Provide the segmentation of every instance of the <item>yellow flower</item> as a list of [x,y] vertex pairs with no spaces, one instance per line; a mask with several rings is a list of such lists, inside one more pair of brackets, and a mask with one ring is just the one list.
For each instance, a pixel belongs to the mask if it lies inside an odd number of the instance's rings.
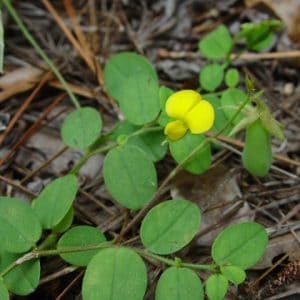
[[167,115],[175,120],[168,123],[165,128],[164,132],[168,137],[169,139],[174,141],[179,139],[185,135],[188,129],[194,134],[199,134],[203,133],[207,131],[212,127],[215,117],[213,106],[207,101],[202,98],[200,94],[192,90],[183,90],[173,94],[167,99],[165,108]]

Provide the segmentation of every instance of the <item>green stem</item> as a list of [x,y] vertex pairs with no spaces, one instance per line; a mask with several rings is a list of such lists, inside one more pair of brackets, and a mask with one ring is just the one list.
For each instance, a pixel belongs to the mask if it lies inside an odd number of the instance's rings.
[[[176,260],[169,259],[162,256],[157,255],[147,251],[148,250],[140,249],[134,249],[137,253],[144,257],[152,258],[165,264],[171,266],[176,267],[178,266],[178,262],[176,262]],[[184,267],[193,269],[198,270],[204,270],[215,271],[216,269],[216,265],[212,264],[200,264],[186,263],[180,262],[180,267]]]
[[[30,252],[24,255],[12,263],[0,273],[0,277],[4,277],[6,275],[16,267],[28,261],[38,259],[42,257],[58,255],[69,253],[90,251],[91,250],[98,250],[110,247],[119,247],[114,244],[116,240],[111,240],[113,241],[104,242],[100,244],[72,247],[70,247],[55,249],[42,250],[41,247]],[[174,260],[163,257],[150,252],[144,249],[134,248],[129,248],[137,253],[146,258],[151,258],[155,260],[163,263],[169,266],[178,266],[176,259]],[[216,265],[212,264],[205,265],[201,264],[183,263],[183,262],[179,264],[179,266],[197,270],[201,270],[216,271]],[[49,239],[51,236],[49,234]]]
[[94,155],[108,151],[117,146],[117,143],[110,143],[112,144],[105,145],[102,147],[100,147],[91,152],[86,152],[80,159],[70,172],[70,174],[76,175],[84,164],[85,164],[86,161]]
[[12,263],[0,273],[0,278],[5,276],[6,275],[15,268],[20,265],[28,261],[40,258],[41,257],[57,255],[67,253],[82,252],[92,250],[98,250],[109,247],[113,247],[114,239],[113,241],[105,242],[95,245],[88,245],[83,247],[77,246],[79,247],[71,247],[56,249],[42,250],[36,249],[28,253],[27,253]]
[[79,252],[83,252],[93,250],[99,250],[104,248],[113,247],[114,245],[114,240],[112,241],[104,242],[100,244],[90,245],[85,246],[69,247],[57,249],[40,250],[36,250],[32,251],[33,255],[37,258],[48,256],[52,256],[57,255],[69,253]]
[[58,238],[58,234],[56,233],[50,233],[45,239],[37,248],[38,251],[40,251],[49,247],[50,246],[54,245],[56,242]]
[[23,34],[31,44],[36,51],[48,65],[57,78],[61,83],[65,89],[74,105],[76,108],[80,108],[80,105],[76,97],[70,88],[58,69],[44,51],[39,45],[34,38],[30,33],[21,19],[9,0],[2,0],[2,1],[15,21],[16,23],[19,27]]
[[[106,152],[119,145],[115,142],[110,143],[112,144],[105,145],[89,152],[89,151],[84,155],[81,158],[77,163],[72,169],[70,173],[75,175],[79,172],[80,168],[84,165],[87,160],[93,156],[100,153]],[[159,131],[163,129],[159,126],[154,126],[156,127],[146,127],[139,129],[131,134],[128,135],[128,139],[133,138],[131,137],[137,136],[151,132]]]
[[201,270],[216,271],[217,269],[217,265],[213,264],[207,264],[209,265],[201,264],[184,263],[181,263],[181,266],[184,267],[197,270]]

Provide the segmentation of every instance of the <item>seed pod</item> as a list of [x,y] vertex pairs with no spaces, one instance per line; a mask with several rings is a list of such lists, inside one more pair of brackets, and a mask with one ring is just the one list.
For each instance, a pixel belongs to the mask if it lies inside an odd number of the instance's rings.
[[263,176],[267,175],[272,163],[272,157],[271,140],[270,135],[264,127],[263,127],[260,119],[258,119],[247,128],[246,133],[246,138],[245,145],[242,156],[242,162],[244,166],[252,175],[257,176]]

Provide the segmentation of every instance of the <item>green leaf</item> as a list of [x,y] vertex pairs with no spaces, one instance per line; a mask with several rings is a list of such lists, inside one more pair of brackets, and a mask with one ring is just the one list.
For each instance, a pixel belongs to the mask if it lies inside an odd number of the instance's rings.
[[228,280],[237,285],[238,285],[245,281],[246,277],[246,274],[244,270],[238,267],[229,265],[230,266],[221,266],[221,268],[220,268],[222,273]]
[[195,272],[191,270],[186,268],[182,268],[170,267],[163,272],[157,284],[156,289],[155,296],[155,300],[200,300],[204,299],[204,295],[203,288],[202,284],[198,276]]
[[[96,228],[90,226],[84,225],[80,225],[82,226],[77,226],[72,228],[65,233],[60,239],[57,246],[58,250],[61,250],[69,248],[78,247],[83,247],[101,244],[106,241],[105,236]],[[66,261],[71,264],[79,266],[87,266],[93,256],[99,252],[99,248],[95,250],[81,251],[82,252],[63,253],[59,255]]]
[[[16,267],[6,274],[3,279],[5,285],[9,291],[17,295],[23,296],[32,293],[37,287],[39,282],[40,276],[40,260],[30,260]],[[6,253],[6,252],[1,254],[1,261],[0,266],[1,272],[13,262],[17,260],[21,256],[16,254]]]
[[33,208],[37,215],[41,223],[43,228],[50,229],[56,226],[65,216],[71,207],[74,200],[79,187],[76,176],[72,175],[68,175],[57,179],[47,185],[34,202]]
[[[176,141],[169,143],[170,147],[170,151],[173,157],[179,164],[183,162],[190,154],[198,146],[206,140],[205,136],[203,135],[187,133],[184,137]],[[208,170],[211,164],[212,157],[211,156],[211,151],[210,144],[205,145],[197,154],[193,156],[193,158],[184,164],[183,168],[188,171],[194,174],[200,174]]]
[[96,254],[90,262],[84,275],[82,292],[84,300],[121,300],[140,300],[144,298],[147,285],[147,271],[142,259],[132,250],[125,248],[108,248],[110,249],[105,249]]
[[16,198],[4,197],[0,197],[0,229],[1,243],[0,248],[6,251],[17,253],[24,252],[28,250],[34,246],[36,242],[40,239],[41,233],[41,226],[37,217],[31,207],[24,202]]
[[225,82],[227,86],[233,88],[237,86],[239,82],[239,73],[237,69],[231,68],[226,73],[225,78]]
[[154,79],[148,74],[140,73],[127,78],[126,90],[125,88],[122,96],[119,100],[121,110],[124,114],[126,119],[130,122],[136,125],[142,125],[150,122],[154,120],[158,115],[160,111],[159,94],[159,88],[158,81]]
[[127,89],[128,81],[129,77],[137,78],[141,74],[147,75],[155,81],[158,81],[157,75],[155,70],[148,60],[142,56],[137,54],[133,52],[124,52],[112,56],[108,61],[105,66],[104,73],[104,79],[106,88],[109,94],[118,101],[123,98],[124,91]]
[[74,217],[74,211],[73,207],[70,207],[69,211],[67,213],[61,221],[53,228],[53,232],[58,233],[62,233],[66,231],[72,224]]
[[200,84],[203,89],[211,92],[215,91],[217,87],[219,87],[223,80],[224,75],[224,71],[222,65],[218,64],[214,63],[216,64],[210,64],[205,66],[201,71],[199,77]]
[[166,113],[165,109],[165,105],[167,100],[174,92],[173,90],[164,86],[161,86],[159,89],[159,96],[160,100],[161,114],[159,115],[158,122],[161,126],[165,127],[166,125],[170,120],[170,118]]
[[153,121],[157,116],[160,110],[159,95],[159,89],[157,76],[155,71],[151,64],[143,57],[134,53],[125,52],[123,53],[112,56],[105,66],[104,74],[105,84],[109,94],[118,100],[121,109],[127,120],[136,125],[142,125]]
[[269,46],[273,42],[274,36],[273,32],[277,31],[282,27],[282,23],[280,21],[272,19],[268,19],[270,20],[265,20],[259,23],[246,23],[242,24],[241,30],[239,36],[246,38],[246,45],[248,49],[253,50],[259,51],[263,50]]
[[246,135],[245,144],[242,155],[242,161],[243,165],[247,170],[250,173],[255,176],[260,176],[262,177],[267,175],[271,166],[272,162],[272,151],[270,135],[262,125],[259,119],[252,123],[246,130]]
[[148,202],[155,192],[157,187],[157,180],[155,166],[145,153],[144,151],[135,146],[126,144],[119,147],[115,148],[108,153],[104,161],[103,168],[103,173],[105,184],[108,190],[115,199],[126,208],[133,209],[138,209],[143,207]]
[[189,201],[180,199],[174,199],[161,203],[150,210],[143,220],[141,225],[140,234],[143,245],[152,252],[158,254],[168,254],[176,252],[185,246],[194,238],[200,227],[201,217],[200,211],[197,205]]
[[223,25],[221,25],[203,38],[199,43],[198,46],[200,51],[202,55],[209,59],[223,59],[229,54],[232,49],[233,45],[233,41],[229,31],[227,27]]
[[9,294],[7,289],[3,281],[3,278],[0,278],[0,299],[3,300],[9,300]]
[[213,275],[212,275],[207,279],[205,287],[206,293],[209,299],[212,300],[223,300],[227,292],[228,288],[228,280],[223,275],[219,274],[215,274]]
[[[226,116],[229,121],[235,114],[241,104],[247,99],[247,95],[241,90],[236,88],[230,88],[228,89],[222,93],[221,99],[221,103],[224,113]],[[243,117],[243,113],[241,112],[235,119],[233,123],[235,125],[241,121]]]
[[100,132],[102,128],[102,120],[100,114],[94,108],[88,107],[83,107],[85,108],[80,108],[70,113],[66,118],[63,123],[61,131],[62,138],[65,144],[72,148],[85,149],[92,145],[99,136]]
[[2,11],[0,7],[0,73],[3,73],[3,69],[4,53],[4,33],[3,24]]
[[[228,120],[224,112],[222,107],[220,98],[214,95],[206,95],[204,98],[213,105],[213,106],[215,113],[215,120],[213,126],[211,130],[213,133],[217,133],[220,130],[227,124]],[[233,127],[231,124],[223,133],[223,135],[229,135]]]
[[[144,151],[150,159],[154,162],[161,160],[165,155],[167,151],[167,145],[162,145],[163,140],[164,142],[165,137],[162,129],[161,131],[149,132],[140,135],[134,136],[127,138],[126,142],[131,145],[135,145]],[[112,137],[110,138],[117,139],[122,135],[129,135],[133,133],[140,128],[126,121],[120,123],[114,131]]]
[[268,243],[268,236],[264,227],[259,224],[252,222],[243,223],[231,225],[220,233],[215,240],[212,246],[212,256],[215,262],[221,266],[223,265],[230,264],[241,268],[245,270],[254,265],[263,255]]
[[262,51],[271,46],[275,39],[275,35],[273,33],[269,33],[264,39],[257,43],[253,46],[251,48],[256,51]]

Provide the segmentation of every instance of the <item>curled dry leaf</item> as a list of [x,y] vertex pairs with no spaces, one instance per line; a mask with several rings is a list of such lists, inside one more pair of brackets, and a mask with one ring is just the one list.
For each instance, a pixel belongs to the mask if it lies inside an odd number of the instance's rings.
[[0,103],[5,100],[14,95],[29,90],[39,81],[41,77],[44,72],[42,69],[35,68],[30,66],[26,67],[23,67],[7,73],[3,76],[1,76],[0,81]]
[[299,247],[299,243],[296,239],[294,235],[291,233],[287,233],[287,234],[273,238],[270,239],[267,249],[264,255],[259,262],[255,265],[254,269],[264,269],[268,268],[272,266],[274,262],[274,258],[275,258],[283,254],[289,254],[290,261],[291,260],[300,258]]

